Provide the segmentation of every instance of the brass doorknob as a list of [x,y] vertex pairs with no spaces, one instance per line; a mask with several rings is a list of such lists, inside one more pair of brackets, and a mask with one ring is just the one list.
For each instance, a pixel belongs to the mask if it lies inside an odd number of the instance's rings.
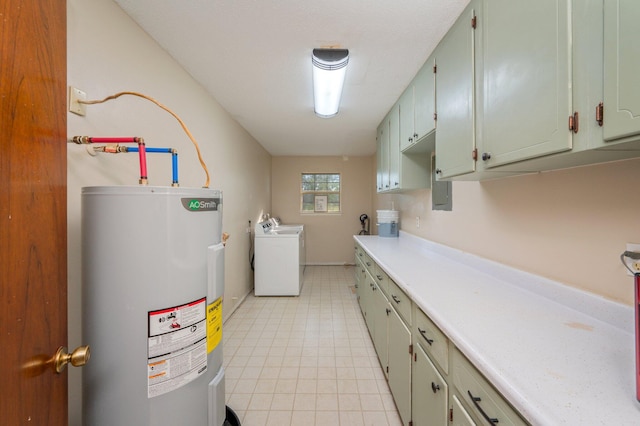
[[90,346],[81,346],[75,349],[71,354],[67,353],[67,347],[59,347],[53,358],[53,366],[57,374],[62,372],[68,363],[75,367],[80,367],[85,365],[90,360]]

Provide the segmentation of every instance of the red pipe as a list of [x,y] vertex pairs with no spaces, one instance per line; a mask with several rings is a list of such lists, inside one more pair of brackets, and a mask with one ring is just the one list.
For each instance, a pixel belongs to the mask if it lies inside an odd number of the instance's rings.
[[139,151],[140,173],[140,179],[139,183],[142,185],[147,185],[147,174],[146,153],[146,149],[144,141],[139,137],[138,143]]
[[148,181],[147,173],[146,154],[145,144],[143,138],[139,137],[101,137],[79,136],[74,136],[71,141],[77,144],[104,143],[137,143],[139,148],[140,176],[139,184],[143,185],[147,185]]
[[633,274],[635,289],[635,306],[634,306],[636,314],[636,357],[636,399],[640,402],[640,273]]

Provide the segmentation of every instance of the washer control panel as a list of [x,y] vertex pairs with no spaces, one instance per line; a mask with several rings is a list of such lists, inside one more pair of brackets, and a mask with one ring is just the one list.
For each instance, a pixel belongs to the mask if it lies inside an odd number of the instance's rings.
[[266,233],[270,232],[273,228],[273,224],[271,221],[267,220],[268,221],[261,222],[257,225],[262,228],[263,232]]

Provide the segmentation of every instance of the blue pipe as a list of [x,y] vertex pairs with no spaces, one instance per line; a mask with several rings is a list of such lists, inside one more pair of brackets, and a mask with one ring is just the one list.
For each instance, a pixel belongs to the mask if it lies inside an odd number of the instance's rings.
[[[178,185],[178,156],[177,151],[171,148],[162,148],[146,147],[146,152],[151,153],[168,153],[172,154],[172,184]],[[126,152],[138,152],[140,148],[134,147],[126,147]]]
[[177,151],[173,150],[172,151],[172,164],[173,180],[173,184],[177,185],[178,183],[178,156]]
[[[146,147],[146,152],[165,153],[172,153],[172,148],[160,148]],[[130,152],[138,152],[140,148],[134,147],[127,147],[127,151]]]

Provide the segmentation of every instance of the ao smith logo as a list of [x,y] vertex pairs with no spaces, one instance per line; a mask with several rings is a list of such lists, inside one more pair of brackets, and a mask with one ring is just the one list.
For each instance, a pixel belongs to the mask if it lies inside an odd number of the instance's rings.
[[193,212],[206,211],[217,211],[220,204],[220,198],[199,198],[195,199],[191,198],[182,198],[181,201],[184,208],[188,210]]

